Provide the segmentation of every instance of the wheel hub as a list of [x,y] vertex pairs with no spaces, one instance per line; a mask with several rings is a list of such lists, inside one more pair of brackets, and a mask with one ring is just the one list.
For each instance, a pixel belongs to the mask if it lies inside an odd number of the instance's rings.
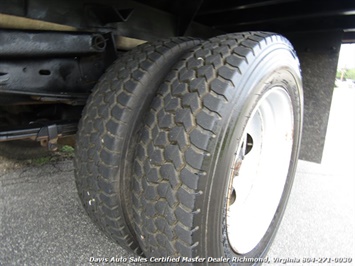
[[244,132],[242,140],[232,161],[227,206],[227,234],[230,245],[235,252],[239,254],[245,254],[254,249],[264,236],[276,212],[282,196],[288,173],[293,141],[293,115],[291,99],[285,90],[279,87],[274,87],[267,92],[261,99],[250,117]]

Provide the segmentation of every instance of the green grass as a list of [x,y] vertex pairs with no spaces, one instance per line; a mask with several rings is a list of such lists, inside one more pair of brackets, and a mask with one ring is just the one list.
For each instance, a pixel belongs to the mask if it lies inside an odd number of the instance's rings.
[[51,156],[44,156],[46,157],[35,158],[31,160],[32,164],[39,166],[41,166],[50,162],[51,160]]
[[64,146],[59,146],[58,150],[47,155],[37,158],[30,159],[30,163],[34,165],[41,166],[51,162],[59,161],[65,159],[72,159],[74,156],[74,149],[72,146],[66,145],[62,145]]
[[68,145],[65,145],[59,148],[60,153],[61,152],[74,155],[74,149],[73,147]]

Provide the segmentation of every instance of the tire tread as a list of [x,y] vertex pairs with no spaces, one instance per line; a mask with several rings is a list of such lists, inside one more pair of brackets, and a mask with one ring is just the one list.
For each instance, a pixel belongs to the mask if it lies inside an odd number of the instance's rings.
[[129,166],[130,162],[128,142],[135,114],[136,106],[141,104],[144,100],[146,87],[142,83],[142,78],[149,78],[153,69],[165,68],[169,69],[169,65],[175,62],[169,62],[168,66],[160,65],[168,60],[175,61],[181,57],[186,51],[199,44],[202,41],[187,37],[182,37],[158,41],[141,45],[126,53],[110,67],[102,77],[91,94],[84,109],[77,136],[76,156],[74,161],[76,184],[84,208],[94,222],[105,234],[128,250],[133,250],[138,254],[142,254],[130,223],[132,215],[129,200],[116,197],[122,189],[117,179],[122,163]]
[[[202,200],[203,190],[206,180],[206,173],[211,157],[209,152],[220,127],[220,119],[225,116],[223,108],[231,99],[238,84],[233,84],[232,79],[236,73],[241,77],[248,67],[268,43],[280,41],[292,48],[288,41],[282,37],[275,37],[274,33],[254,32],[246,32],[219,36],[206,41],[192,52],[186,55],[167,76],[166,80],[162,85],[147,115],[147,119],[142,132],[142,138],[137,147],[137,155],[134,167],[133,205],[135,229],[142,248],[146,256],[180,256],[195,257],[196,248],[199,244],[197,236],[200,229],[197,221],[202,218],[198,203]],[[167,164],[173,166],[175,170],[166,174],[168,178],[157,171],[156,179],[146,174],[152,168],[162,168]],[[169,135],[169,143],[162,143],[158,137],[161,133]],[[158,162],[154,157],[157,151],[161,152],[164,148],[163,157]],[[163,227],[159,226],[162,219],[169,220]],[[169,231],[169,244],[164,238]],[[174,103],[175,113],[171,110]],[[170,121],[165,124],[161,121]]]

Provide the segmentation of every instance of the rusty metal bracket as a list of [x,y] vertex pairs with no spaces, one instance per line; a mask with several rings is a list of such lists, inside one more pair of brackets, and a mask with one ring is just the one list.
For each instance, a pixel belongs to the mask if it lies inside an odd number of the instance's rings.
[[39,131],[37,135],[36,140],[40,142],[43,147],[47,147],[48,150],[53,151],[57,150],[57,142],[59,137],[58,134],[58,130],[57,125],[53,124],[55,125],[51,125],[44,127],[42,127]]

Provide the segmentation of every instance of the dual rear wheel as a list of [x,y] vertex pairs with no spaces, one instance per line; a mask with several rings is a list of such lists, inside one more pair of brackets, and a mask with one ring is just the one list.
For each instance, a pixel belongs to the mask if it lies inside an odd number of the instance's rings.
[[297,162],[302,122],[302,87],[298,60],[287,39],[272,33],[252,32],[224,35],[205,41],[181,38],[140,46],[129,52],[108,70],[96,87],[85,108],[79,128],[76,153],[76,184],[85,209],[94,222],[109,236],[125,247],[148,257],[224,257],[229,258],[242,257],[259,258],[265,255],[279,226],[290,192]]

